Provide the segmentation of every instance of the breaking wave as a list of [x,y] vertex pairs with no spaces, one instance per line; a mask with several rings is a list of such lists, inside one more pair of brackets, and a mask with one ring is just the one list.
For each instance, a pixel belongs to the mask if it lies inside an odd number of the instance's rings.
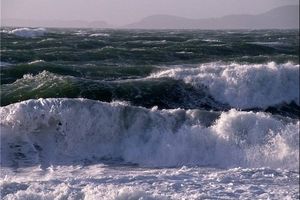
[[45,32],[46,34],[46,29],[44,28],[16,28],[18,29],[14,29],[8,32],[11,34],[13,34],[20,37],[31,38],[37,37],[44,36]]
[[1,166],[16,166],[14,167],[37,165],[47,166],[52,165],[67,165],[76,163],[83,164],[106,161],[122,162],[138,164],[142,166],[158,167],[167,166],[197,165],[219,167],[264,167],[298,169],[299,165],[299,120],[294,120],[287,118],[280,118],[261,112],[244,112],[233,109],[226,112],[211,112],[207,111],[175,109],[171,110],[146,109],[141,107],[134,107],[122,102],[106,103],[83,99],[40,99],[38,100],[30,100],[1,107]]
[[91,37],[108,37],[111,35],[107,33],[94,33],[88,36]]
[[271,62],[266,64],[229,64],[229,65],[217,63],[203,64],[196,68],[187,68],[181,67],[165,70],[151,75],[150,78],[173,78],[177,80],[182,80],[186,83],[191,84],[196,87],[201,87],[205,86],[209,89],[210,93],[217,101],[228,104],[233,107],[241,109],[256,108],[265,108],[283,103],[290,103],[294,101],[299,106],[299,66],[292,63],[278,64]]

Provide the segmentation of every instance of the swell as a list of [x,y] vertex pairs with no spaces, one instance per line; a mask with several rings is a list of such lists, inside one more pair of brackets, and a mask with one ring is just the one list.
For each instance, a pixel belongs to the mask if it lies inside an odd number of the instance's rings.
[[44,71],[34,76],[32,75],[25,75],[13,83],[2,85],[1,90],[1,106],[29,99],[56,97],[63,97],[74,98],[79,97],[109,102],[116,100],[127,101],[134,105],[149,107],[157,106],[160,108],[174,108],[181,107],[190,108],[221,109],[227,108],[226,106],[215,101],[207,92],[205,88],[202,90],[197,90],[181,81],[173,80],[168,78],[156,79],[138,79],[107,81],[101,81],[88,79],[78,78],[70,76],[61,76],[45,71]]
[[299,120],[292,120],[288,118],[280,118],[261,112],[245,112],[234,110],[219,113],[197,110],[185,110],[181,109],[167,110],[148,109],[130,106],[123,103],[104,103],[97,101],[78,99],[40,99],[38,100],[30,100],[0,108],[1,114],[1,166],[8,167],[16,167],[38,165],[46,167],[50,165],[71,165],[76,163],[83,165],[108,160],[120,163],[132,163],[144,166],[156,167],[167,166],[198,165],[216,167],[265,167],[291,169],[298,170],[299,164]]
[[70,67],[50,66],[45,68],[58,73],[51,73],[47,71],[40,71],[46,67],[39,67],[40,61],[35,61],[37,62],[28,64],[28,69],[21,66],[14,68],[7,67],[3,72],[4,76],[10,73],[20,76],[29,70],[37,74],[36,75],[26,74],[21,78],[12,83],[1,85],[1,106],[29,99],[56,97],[60,97],[75,98],[79,97],[110,102],[114,100],[127,101],[134,105],[141,106],[149,108],[155,106],[167,109],[182,107],[180,108],[192,109],[199,108],[211,110],[219,110],[223,111],[231,108],[235,108],[244,110],[265,111],[295,118],[299,117],[300,108],[299,101],[299,65],[291,63],[277,64],[273,62],[264,64],[244,64],[215,62],[213,63],[202,64],[196,67],[192,65],[187,65],[175,67],[161,68],[159,72],[159,67],[107,67],[89,66],[87,70],[83,65],[82,71]]
[[159,68],[155,66],[135,66],[125,64],[121,66],[115,64],[107,65],[103,65],[97,62],[91,62],[87,63],[83,62],[47,62],[43,60],[36,60],[26,63],[10,64],[6,67],[1,67],[1,84],[10,84],[14,82],[18,79],[22,79],[24,75],[30,74],[32,75],[36,75],[45,71],[58,75],[67,76],[72,76],[80,78],[96,80],[117,80],[139,78],[148,76],[151,73],[159,70]]

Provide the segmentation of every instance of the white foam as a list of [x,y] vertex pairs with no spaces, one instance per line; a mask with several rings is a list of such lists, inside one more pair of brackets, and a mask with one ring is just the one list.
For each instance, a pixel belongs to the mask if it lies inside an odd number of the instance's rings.
[[41,63],[44,63],[46,61],[42,60],[35,60],[28,63],[30,65]]
[[144,41],[141,43],[146,44],[163,44],[167,43],[167,40],[146,40],[148,41]]
[[19,28],[15,29],[11,31],[8,32],[11,34],[13,34],[20,37],[31,38],[43,36],[46,32],[46,29],[44,28]]
[[107,166],[100,164],[95,165],[84,166],[53,166],[46,169],[42,169],[38,167],[33,167],[14,170],[8,170],[1,167],[1,177],[0,181],[1,193],[1,197],[5,200],[12,199],[16,200],[31,199],[81,199],[96,200],[100,199],[111,200],[130,200],[134,199],[145,200],[158,200],[181,199],[197,200],[202,199],[297,199],[299,195],[299,174],[296,172],[277,169],[276,170],[267,168],[249,169],[236,168],[230,169],[215,169],[196,167],[164,168],[159,168],[151,169],[147,168],[116,166]]
[[108,37],[111,35],[107,33],[93,33],[95,34],[91,34],[90,37]]
[[258,45],[273,46],[280,45],[284,45],[284,43],[278,42],[248,42],[248,44],[254,44]]
[[52,41],[55,39],[53,38],[45,38],[47,39],[43,39],[37,43],[42,43]]
[[295,101],[299,106],[299,65],[291,63],[281,64],[271,62],[267,64],[253,64],[243,65],[234,63],[229,65],[217,63],[203,64],[196,68],[189,68],[179,67],[166,70],[153,74],[148,78],[157,78],[170,77],[178,80],[182,80],[186,83],[191,84],[196,87],[206,86],[209,90],[211,95],[218,101],[229,104],[233,107],[242,109],[249,108],[264,108],[282,103],[288,103]]
[[201,41],[210,42],[222,42],[220,40],[214,39],[204,39]]
[[193,54],[193,52],[179,51],[181,52],[175,52],[178,54]]
[[75,31],[74,35],[83,35],[81,36],[86,35],[88,34],[86,31],[80,30],[76,32]]
[[298,169],[299,165],[299,121],[291,122],[281,120],[264,113],[242,112],[234,110],[223,112],[217,120],[212,124],[213,120],[217,119],[218,114],[210,112],[202,112],[198,110],[164,110],[137,108],[125,104],[115,103],[108,104],[95,101],[80,99],[42,99],[38,100],[30,100],[0,108],[1,116],[1,164],[5,166],[42,165],[59,164],[66,165],[78,162],[93,162],[100,159],[121,160],[146,166],[164,166],[201,165],[217,167],[262,167]]

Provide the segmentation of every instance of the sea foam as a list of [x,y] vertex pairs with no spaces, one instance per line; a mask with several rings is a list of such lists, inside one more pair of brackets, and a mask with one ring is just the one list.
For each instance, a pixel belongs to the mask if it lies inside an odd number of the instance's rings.
[[252,108],[265,108],[283,103],[290,103],[293,101],[299,105],[299,65],[291,63],[281,64],[271,62],[266,64],[227,64],[213,63],[200,65],[199,67],[193,68],[189,68],[179,67],[166,70],[153,74],[148,78],[162,78],[169,77],[178,80],[182,80],[186,83],[191,84],[195,87],[203,88],[203,85],[208,88],[212,96],[219,102],[226,103],[235,108],[243,109]]
[[111,35],[107,33],[94,33],[89,36],[91,37],[108,37]]
[[13,34],[20,37],[31,38],[43,36],[46,32],[46,29],[44,28],[19,28],[15,29],[11,31],[8,32],[11,34]]
[[55,165],[71,165],[75,163],[85,164],[107,160],[118,162],[133,163],[143,166],[157,167],[166,166],[181,166],[185,165],[192,166],[233,167],[264,167],[298,169],[299,165],[299,121],[286,118],[278,118],[262,112],[243,112],[235,110],[220,113],[196,110],[185,110],[181,109],[167,110],[148,109],[116,103],[104,103],[97,101],[78,99],[41,99],[37,100],[30,100],[1,107],[1,166],[23,166],[40,165],[44,166]]

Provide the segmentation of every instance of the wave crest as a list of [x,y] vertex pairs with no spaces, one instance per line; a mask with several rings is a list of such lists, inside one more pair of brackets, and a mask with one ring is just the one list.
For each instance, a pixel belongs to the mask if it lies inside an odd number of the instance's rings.
[[219,102],[226,103],[235,108],[245,109],[252,108],[265,108],[283,103],[290,103],[293,101],[299,106],[299,66],[291,63],[281,64],[271,62],[266,64],[254,64],[248,65],[234,64],[224,65],[219,63],[203,64],[196,68],[175,68],[162,71],[151,75],[150,78],[159,78],[168,77],[183,81],[197,87],[205,85],[208,88],[212,96]]
[[299,165],[299,121],[291,121],[287,118],[283,119],[278,119],[268,114],[260,112],[256,113],[232,110],[220,113],[196,110],[185,110],[181,109],[167,110],[148,109],[121,104],[115,102],[110,104],[96,101],[80,99],[41,99],[39,100],[30,100],[0,108],[1,114],[1,162],[2,166],[44,165],[59,164],[65,165],[78,163],[101,162],[105,160],[134,163],[145,166],[167,166],[198,165],[218,167],[232,167],[236,166],[249,167],[274,167],[298,169]]
[[46,29],[44,28],[19,28],[15,29],[11,31],[8,32],[11,34],[13,34],[20,37],[31,38],[43,36],[46,32]]

